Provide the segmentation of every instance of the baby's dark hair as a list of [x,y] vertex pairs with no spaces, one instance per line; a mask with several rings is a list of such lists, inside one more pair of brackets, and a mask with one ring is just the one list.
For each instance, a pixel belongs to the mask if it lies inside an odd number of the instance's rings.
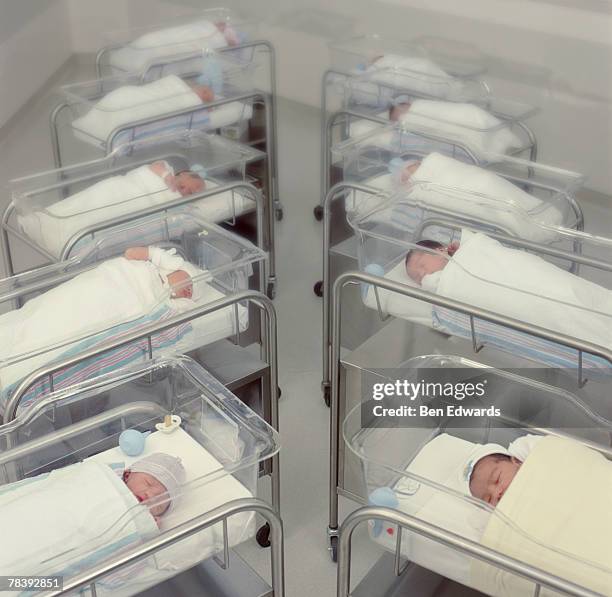
[[[416,245],[425,249],[436,250],[444,249],[444,245],[440,242],[428,239],[417,241]],[[407,267],[411,258],[415,253],[419,252],[423,252],[416,248],[409,251],[406,255],[405,262],[405,266]]]
[[[394,121],[394,111],[398,108],[403,105],[410,105],[410,102],[406,101],[406,102],[397,103],[392,103],[389,108],[388,113],[388,117],[390,121]],[[396,118],[395,121],[396,121],[400,119]]]

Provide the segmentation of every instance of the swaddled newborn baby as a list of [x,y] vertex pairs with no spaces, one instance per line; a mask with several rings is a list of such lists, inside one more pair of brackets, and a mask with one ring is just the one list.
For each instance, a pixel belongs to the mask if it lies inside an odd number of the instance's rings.
[[493,507],[497,506],[523,464],[535,446],[542,440],[542,436],[528,434],[513,441],[507,449],[500,444],[480,444],[476,446],[467,463],[464,474],[464,479],[467,485],[467,492],[473,496],[484,501]]
[[171,507],[176,504],[181,486],[185,480],[185,470],[179,458],[159,452],[150,455],[134,463],[123,472],[122,479],[138,501],[148,506],[150,512],[159,526],[161,517],[168,512]]

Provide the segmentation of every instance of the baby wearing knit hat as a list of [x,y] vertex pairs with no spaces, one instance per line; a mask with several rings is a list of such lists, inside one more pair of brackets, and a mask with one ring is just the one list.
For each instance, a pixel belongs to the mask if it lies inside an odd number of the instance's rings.
[[130,490],[141,503],[145,503],[159,526],[161,517],[165,514],[176,504],[181,488],[185,481],[185,470],[179,458],[164,453],[158,452],[134,462],[123,474],[123,480]]

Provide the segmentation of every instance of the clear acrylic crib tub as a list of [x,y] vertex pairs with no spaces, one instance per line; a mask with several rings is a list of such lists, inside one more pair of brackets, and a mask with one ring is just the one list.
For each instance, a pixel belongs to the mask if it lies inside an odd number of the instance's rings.
[[[338,143],[333,149],[334,164],[341,170],[343,180],[373,187],[379,196],[352,191],[347,203],[347,209],[362,214],[376,208],[390,195],[411,197],[423,206],[438,207],[442,214],[470,217],[487,225],[515,236],[546,242],[556,238],[558,228],[583,229],[583,214],[575,196],[586,179],[580,174],[530,161],[503,155],[492,156],[486,171],[505,179],[526,195],[514,191],[508,196],[508,188],[498,179],[487,178],[484,185],[485,169],[468,170],[456,161],[474,165],[464,152],[451,142],[438,141],[416,130],[408,130],[399,126],[389,126],[357,138]],[[448,176],[443,171],[438,179],[434,176],[430,179],[415,174],[416,180],[402,178],[398,170],[400,162],[424,161],[434,152],[443,156],[431,156],[427,163],[438,164],[432,171],[440,167],[455,168],[456,186],[451,186]],[[476,178],[475,187],[470,187],[468,173]],[[542,223],[540,227],[533,230],[531,221]],[[491,204],[492,210],[482,209]]]
[[[161,67],[165,60],[178,56],[186,56],[229,48],[255,39],[259,28],[256,22],[248,20],[229,8],[209,8],[169,20],[165,23],[130,29],[113,31],[106,34],[103,55],[99,56],[101,72],[112,74],[150,70]],[[253,49],[240,49],[235,53],[230,50],[229,54],[244,60],[253,60]]]
[[[191,207],[196,215],[214,222],[226,221],[234,222],[236,217],[255,208],[255,202],[237,189],[198,200],[197,196],[227,184],[248,181],[246,170],[248,165],[263,158],[264,154],[255,148],[201,131],[184,130],[149,138],[116,147],[108,156],[88,162],[13,180],[9,184],[16,215],[16,228],[40,249],[56,259],[67,259],[74,253],[69,244],[79,241],[80,236],[88,236],[87,230],[118,218],[122,218],[171,203],[179,203],[179,208]],[[205,180],[205,188],[184,201],[164,185],[141,179],[135,173],[137,168],[166,159],[177,173],[181,169],[192,170]],[[111,194],[111,200],[101,200],[101,193]],[[102,183],[87,193],[83,192],[98,183]],[[128,174],[127,178],[107,179]],[[61,203],[68,198],[70,203]]]
[[[383,320],[390,315],[425,326],[442,333],[441,339],[450,336],[472,340],[476,351],[485,346],[502,351],[508,357],[526,359],[548,367],[566,368],[579,374],[586,367],[591,372],[589,377],[605,384],[609,377],[611,364],[605,354],[610,349],[612,268],[612,241],[579,231],[557,228],[556,236],[544,244],[487,230],[482,220],[478,228],[464,216],[433,208],[414,197],[398,196],[383,202],[373,209],[347,218],[357,241],[357,252],[360,271],[429,292],[432,297],[446,298],[497,314],[526,325],[524,331],[507,327],[420,299],[369,286],[362,288],[362,297],[366,306],[377,311]],[[419,280],[408,274],[406,267],[407,254],[415,249],[436,258],[435,267]],[[455,243],[452,255],[416,245],[423,240],[438,241],[444,248]],[[566,338],[555,342],[537,336],[540,327]],[[492,215],[496,221],[516,217],[517,211]],[[513,222],[534,226],[531,216],[524,212],[524,218]],[[589,348],[577,349],[571,344],[576,340]],[[483,210],[503,209],[486,205]]]
[[[254,88],[253,79],[255,64],[213,53],[201,53],[188,61],[179,55],[159,69],[144,74],[130,73],[62,86],[61,90],[69,109],[60,128],[68,128],[79,140],[109,152],[121,144],[138,140],[148,136],[186,129],[213,130],[250,119],[252,115],[252,99],[247,97]],[[214,99],[210,102],[205,102],[197,96],[191,88],[192,84],[205,85],[214,91]],[[156,89],[134,98],[134,89],[145,85]]]
[[427,58],[437,63],[449,74],[455,77],[474,78],[483,75],[486,71],[482,54],[473,46],[469,44],[462,44],[453,41],[433,38],[416,40],[401,40],[376,34],[365,34],[329,44],[332,66],[344,72],[351,72],[365,65],[371,64],[376,58],[389,54]]
[[[186,479],[179,491],[179,498],[168,513],[160,518],[160,529],[153,528],[152,535],[162,534],[227,502],[257,495],[257,481],[260,463],[274,456],[279,450],[278,434],[209,373],[187,357],[159,359],[148,364],[125,369],[52,394],[22,413],[19,418],[0,428],[0,480],[2,489],[21,479],[27,479],[84,461],[127,466],[142,457],[160,451],[181,458],[186,472]],[[246,511],[162,550],[138,564],[102,578],[96,588],[98,592],[122,595],[134,594],[175,574],[252,537],[255,529],[254,514]],[[95,514],[97,520],[109,520],[108,528],[98,536],[84,536],[82,543],[68,551],[59,549],[46,555],[44,563],[38,545],[30,545],[29,553],[19,553],[16,564],[23,573],[32,575],[65,573],[68,579],[148,539],[144,532],[135,540],[125,535],[131,519],[147,530],[148,510],[134,499],[116,520],[112,506],[99,508]],[[127,429],[152,433],[146,437],[143,456],[128,457],[118,446],[119,435]],[[169,434],[156,429],[169,414],[180,426]],[[10,537],[5,533],[5,545],[10,546]]]
[[[40,367],[121,338],[125,335],[158,324],[161,329],[150,336],[113,350],[103,358],[84,361],[37,382],[19,395],[21,409],[53,389],[70,385],[88,378],[91,374],[163,354],[185,353],[225,338],[235,338],[238,343],[241,334],[249,328],[249,306],[239,301],[206,315],[197,315],[198,309],[247,289],[257,269],[259,284],[267,254],[245,239],[238,236],[187,211],[171,215],[159,215],[121,226],[108,235],[84,245],[70,260],[40,268],[0,281],[0,302],[10,306],[16,295],[26,302],[24,306],[0,316],[0,331],[12,338],[23,338],[21,344],[15,340],[5,343],[5,353],[0,359],[0,398],[3,409],[22,381]],[[175,250],[190,266],[190,283],[193,299],[172,300],[173,293],[181,289],[163,287],[158,291],[153,288],[144,294],[143,307],[131,308],[128,314],[120,314],[118,308],[83,321],[79,319],[88,308],[79,302],[87,287],[79,291],[78,274],[94,276],[96,268],[108,260],[121,255],[130,247],[152,245]],[[28,301],[51,289],[54,293],[54,303],[37,302],[34,312],[44,317],[48,310],[67,324],[57,338],[32,329],[32,317]],[[165,322],[179,314],[190,315],[188,321],[165,329]],[[64,282],[78,290],[67,293],[57,287]],[[114,303],[113,286],[109,286],[109,302]]]
[[[550,435],[572,439],[603,454],[608,460],[612,460],[609,442],[612,423],[593,411],[570,392],[522,377],[519,371],[494,369],[460,357],[440,355],[429,355],[411,359],[394,370],[365,370],[362,376],[363,402],[349,412],[344,420],[342,430],[344,442],[361,464],[363,500],[371,504],[399,510],[477,543],[484,541],[485,531],[493,518],[501,527],[518,531],[527,546],[537,546],[537,539],[490,505],[465,493],[461,482],[467,453],[477,444],[496,443],[506,447],[514,440],[527,434]],[[493,569],[459,550],[381,521],[371,521],[369,527],[371,538],[383,548],[446,577],[489,594],[531,594],[534,587],[527,581]],[[396,398],[377,401],[366,395],[374,383],[395,383],[397,379],[412,382],[447,384],[457,387],[482,384],[486,389],[482,396],[457,399],[450,393],[445,397],[424,394],[409,404],[431,408],[430,414],[412,418],[375,415],[374,407],[401,407],[410,401]],[[556,545],[545,545],[539,559],[551,555],[569,571],[579,562],[589,578],[589,573],[612,575],[612,569],[602,570],[579,555],[556,550]],[[482,415],[449,415],[447,407],[481,408]],[[452,441],[440,442],[436,451],[423,451],[424,447],[435,438],[444,440],[446,433]],[[491,591],[490,576],[500,578],[501,590]],[[526,547],[521,560],[530,565],[530,548]],[[547,571],[564,577],[563,567]]]
[[[463,155],[462,159],[485,164],[494,161],[498,154],[519,155],[531,151],[535,143],[532,133],[524,122],[537,113],[537,109],[523,102],[488,96],[478,101],[471,100],[466,103],[462,100],[447,101],[437,96],[422,99],[417,94],[393,93],[404,103],[420,102],[409,109],[394,126],[400,129],[427,137],[433,145],[443,147],[457,155]],[[364,138],[371,134],[370,142],[378,144],[383,148],[393,147],[394,139],[385,126],[381,127],[382,122],[390,122],[390,110],[391,100],[386,99],[385,86],[373,80],[371,74],[346,80],[340,92],[344,105],[376,120],[361,119],[354,116],[350,120],[347,137]],[[389,72],[389,78],[399,78],[397,73]],[[377,98],[383,98],[380,105]],[[356,97],[358,106],[353,102]]]

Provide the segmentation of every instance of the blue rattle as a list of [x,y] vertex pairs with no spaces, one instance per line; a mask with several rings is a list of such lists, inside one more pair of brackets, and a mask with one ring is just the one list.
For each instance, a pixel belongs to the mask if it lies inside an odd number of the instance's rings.
[[124,453],[128,456],[133,457],[140,455],[144,450],[146,437],[148,436],[150,432],[143,432],[133,429],[127,429],[120,434],[119,439],[119,446]]
[[[380,277],[384,277],[384,269],[380,264],[371,263],[364,268],[364,272],[368,274]],[[370,285],[363,283],[361,285],[361,294],[364,301],[366,300]]]
[[[380,487],[371,492],[369,498],[369,503],[375,506],[379,506],[396,509],[398,508],[399,502],[395,493],[390,487]],[[372,533],[374,537],[378,537],[383,529],[383,520],[374,520],[373,523]]]

